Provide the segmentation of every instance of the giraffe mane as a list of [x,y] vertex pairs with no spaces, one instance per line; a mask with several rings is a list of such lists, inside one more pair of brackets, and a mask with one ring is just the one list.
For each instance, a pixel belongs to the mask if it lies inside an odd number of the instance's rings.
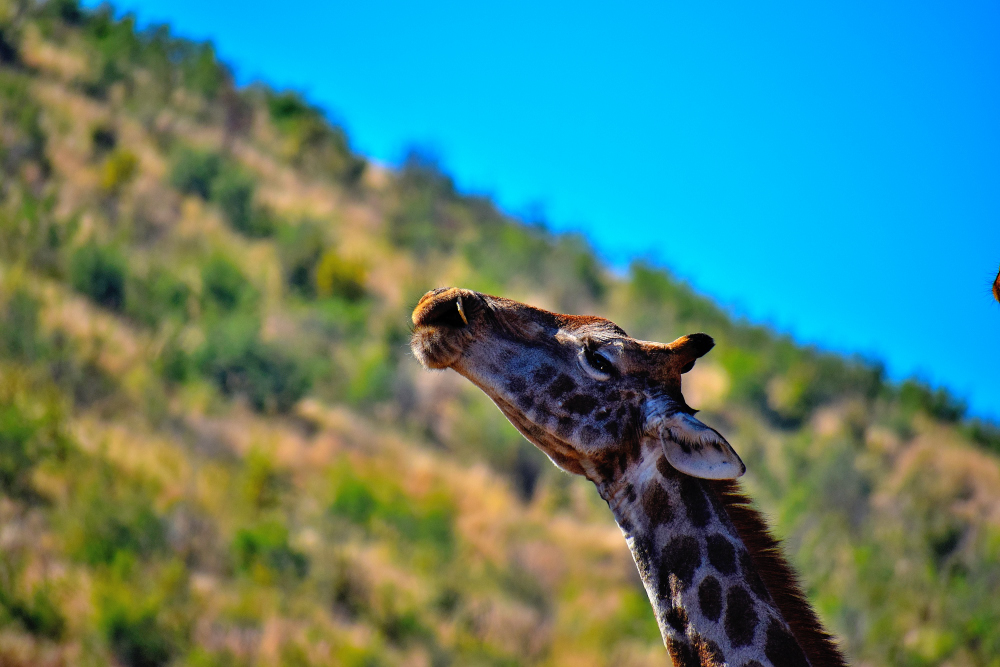
[[761,513],[752,507],[750,498],[743,493],[738,483],[731,480],[711,481],[705,480],[706,486],[717,496],[746,547],[760,576],[812,667],[848,667],[834,637],[824,630],[814,610],[803,593],[800,580],[783,555],[780,544],[772,534]]

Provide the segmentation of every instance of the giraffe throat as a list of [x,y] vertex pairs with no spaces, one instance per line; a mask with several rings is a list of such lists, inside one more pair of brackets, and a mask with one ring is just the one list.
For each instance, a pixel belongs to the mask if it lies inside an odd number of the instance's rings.
[[655,443],[644,443],[641,456],[615,482],[598,486],[626,538],[657,619],[663,638],[675,665],[723,665],[755,667],[768,665],[798,667],[810,664],[760,575],[751,555],[710,483],[681,474],[670,466]]

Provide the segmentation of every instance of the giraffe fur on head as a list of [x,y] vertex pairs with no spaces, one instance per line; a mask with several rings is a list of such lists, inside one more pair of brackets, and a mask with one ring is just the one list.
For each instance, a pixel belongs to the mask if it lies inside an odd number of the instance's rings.
[[426,293],[414,310],[411,349],[426,368],[452,368],[485,392],[514,426],[563,470],[588,477],[608,503],[633,554],[667,648],[675,665],[728,665],[732,667],[837,666],[846,664],[831,636],[824,631],[766,525],[733,480],[744,472],[743,462],[719,433],[699,421],[681,394],[681,376],[715,344],[706,334],[692,334],[667,345],[633,339],[615,324],[603,318],[557,314],[506,299],[457,288],[442,288]]

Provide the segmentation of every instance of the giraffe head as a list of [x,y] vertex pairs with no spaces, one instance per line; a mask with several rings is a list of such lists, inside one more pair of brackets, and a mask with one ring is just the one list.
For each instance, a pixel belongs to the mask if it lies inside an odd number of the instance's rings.
[[452,368],[484,391],[525,437],[549,456],[557,466],[601,483],[610,481],[644,445],[657,442],[674,468],[691,476],[713,479],[733,479],[746,470],[738,455],[718,432],[696,419],[681,394],[681,376],[715,345],[709,336],[697,332],[665,345],[633,339],[611,321],[598,317],[557,314],[506,299],[457,288],[441,288],[424,294],[414,311],[411,347],[418,360],[427,368]]

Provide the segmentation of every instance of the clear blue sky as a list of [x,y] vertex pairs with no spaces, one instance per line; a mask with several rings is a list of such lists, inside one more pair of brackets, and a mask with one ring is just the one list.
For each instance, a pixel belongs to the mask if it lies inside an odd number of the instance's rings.
[[989,285],[1000,264],[1000,4],[993,2],[635,2],[390,2],[123,0],[117,7],[136,12],[141,23],[170,22],[181,36],[212,40],[243,83],[254,79],[301,90],[346,125],[356,149],[382,162],[395,162],[410,143],[433,146],[462,189],[490,193],[509,211],[541,204],[553,228],[583,230],[606,259],[621,267],[633,256],[649,255],[738,313],[825,348],[882,358],[895,379],[915,373],[968,399],[974,412],[1000,418],[1000,306],[990,300]]

